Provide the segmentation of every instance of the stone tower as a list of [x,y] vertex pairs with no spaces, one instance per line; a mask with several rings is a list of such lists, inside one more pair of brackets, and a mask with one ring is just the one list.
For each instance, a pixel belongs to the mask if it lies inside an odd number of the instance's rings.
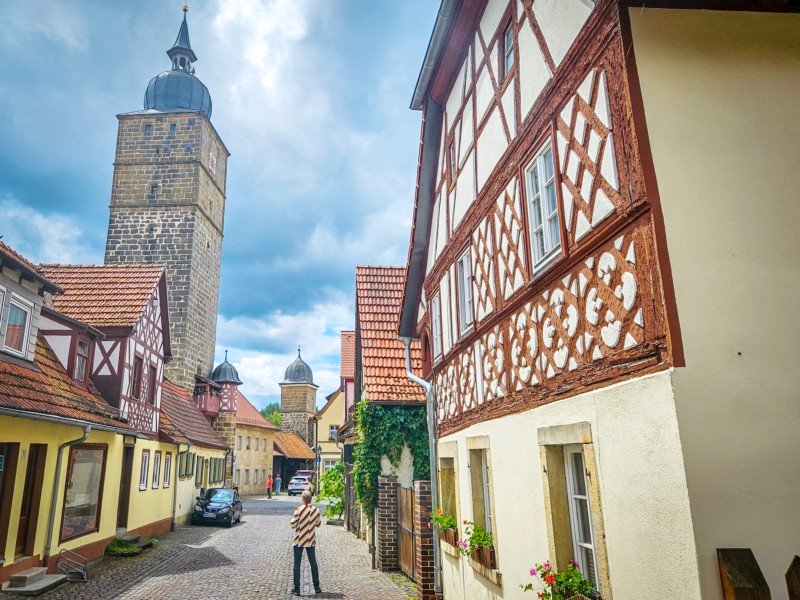
[[314,442],[314,417],[316,413],[316,392],[318,388],[313,382],[313,374],[311,369],[302,359],[298,347],[298,355],[294,362],[286,368],[284,382],[279,384],[281,389],[280,409],[281,415],[281,430],[294,432],[301,436],[310,447]]
[[186,8],[175,45],[167,51],[172,68],[152,78],[145,91],[144,110],[118,115],[119,122],[105,259],[105,263],[150,263],[167,264],[169,311],[173,358],[166,368],[166,376],[177,385],[192,387],[196,372],[207,377],[213,367],[226,193],[227,149],[210,121],[212,105],[208,89],[194,74],[194,62],[198,59],[190,46]]

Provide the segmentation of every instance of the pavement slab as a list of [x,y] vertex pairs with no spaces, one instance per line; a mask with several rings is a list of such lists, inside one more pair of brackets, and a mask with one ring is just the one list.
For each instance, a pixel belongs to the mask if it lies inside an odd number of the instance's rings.
[[[242,522],[229,529],[210,526],[186,526],[160,538],[160,544],[136,557],[126,558],[106,557],[90,566],[88,583],[67,583],[41,597],[47,600],[150,599],[154,598],[175,599],[185,598],[283,600],[297,597],[291,595],[292,559],[292,532],[287,523],[298,501],[284,496],[269,500],[265,498],[247,498]],[[386,574],[371,569],[369,555],[363,543],[340,527],[323,525],[318,530],[317,554],[323,594],[314,595],[307,562],[304,554],[301,590],[302,596],[312,598],[335,598],[373,600],[407,600],[409,585],[400,587]]]

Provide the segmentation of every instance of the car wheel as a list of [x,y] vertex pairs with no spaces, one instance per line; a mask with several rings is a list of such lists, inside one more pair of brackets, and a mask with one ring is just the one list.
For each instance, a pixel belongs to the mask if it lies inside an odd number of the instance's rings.
[[228,528],[232,527],[233,523],[233,517],[231,516],[230,515],[225,523],[225,526]]
[[241,511],[236,519],[237,524],[238,523],[241,523],[242,514]]

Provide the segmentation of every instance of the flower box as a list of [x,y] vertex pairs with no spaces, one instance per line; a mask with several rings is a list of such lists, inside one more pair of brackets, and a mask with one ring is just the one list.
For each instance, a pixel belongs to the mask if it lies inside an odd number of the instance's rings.
[[442,539],[447,543],[452,546],[456,546],[459,538],[458,535],[458,531],[455,529],[449,528],[442,531]]
[[489,547],[478,547],[473,550],[471,557],[480,564],[489,569],[497,569],[495,551],[493,546]]

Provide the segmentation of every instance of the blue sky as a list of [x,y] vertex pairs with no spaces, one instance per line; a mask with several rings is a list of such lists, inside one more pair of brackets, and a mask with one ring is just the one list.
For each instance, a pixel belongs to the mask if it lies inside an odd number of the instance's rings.
[[[407,109],[439,3],[434,0],[199,0],[190,2],[189,23],[192,46],[198,56],[197,75],[210,89],[214,106],[212,121],[230,150],[217,357],[227,349],[245,384],[242,389],[258,406],[277,398],[278,384],[299,343],[315,374],[321,400],[338,385],[339,330],[353,327],[355,264],[404,264],[407,252],[421,114]],[[170,66],[165,50],[171,46],[180,25],[182,1],[12,0],[0,3],[0,159],[0,236],[35,261],[98,263],[103,259],[118,113],[140,109],[147,80]]]

